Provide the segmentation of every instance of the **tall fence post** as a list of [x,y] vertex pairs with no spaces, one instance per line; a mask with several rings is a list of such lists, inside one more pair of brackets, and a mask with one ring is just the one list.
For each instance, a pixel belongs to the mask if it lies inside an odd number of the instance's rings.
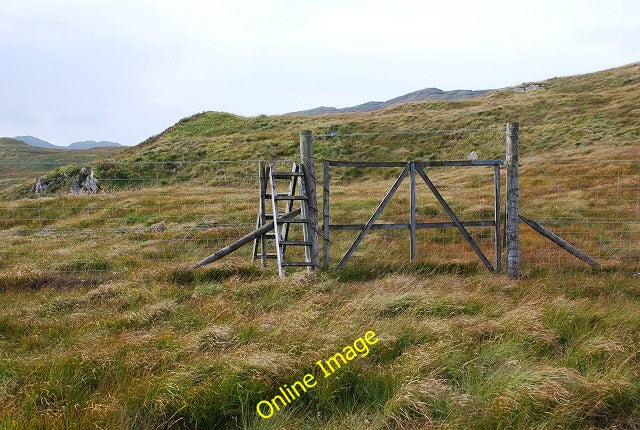
[[519,124],[516,122],[509,122],[506,126],[506,213],[505,227],[506,247],[506,270],[507,274],[510,278],[517,279],[521,277],[520,253],[519,240],[519,163]]
[[325,160],[323,163],[323,269],[327,271],[329,267],[330,249],[330,241],[329,237],[330,233],[330,171],[329,162]]
[[501,232],[501,195],[500,186],[501,182],[500,165],[494,165],[494,220],[495,228],[494,230],[495,234],[496,272],[499,273],[502,271],[502,258],[501,239],[502,241]]
[[416,257],[416,175],[415,162],[411,160],[410,165],[410,261],[414,261]]
[[308,271],[314,272],[319,263],[318,258],[319,251],[318,240],[318,212],[316,190],[316,179],[313,152],[313,136],[312,132],[308,130],[300,131],[300,148],[301,162],[303,166],[305,187],[306,191],[308,211],[306,215],[309,221],[305,228],[307,232],[306,239],[312,245],[305,248],[306,259],[314,263],[314,266],[308,268]]

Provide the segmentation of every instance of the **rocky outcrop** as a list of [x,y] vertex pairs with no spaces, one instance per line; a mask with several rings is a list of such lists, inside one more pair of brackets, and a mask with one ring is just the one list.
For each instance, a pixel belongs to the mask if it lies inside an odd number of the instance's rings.
[[70,194],[96,194],[102,191],[98,179],[94,176],[94,172],[92,168],[87,166],[81,168],[68,166],[64,168],[55,170],[48,174],[37,178],[31,188],[31,192],[35,194],[50,194],[67,192]]
[[100,190],[99,181],[94,176],[93,169],[89,167],[83,167],[78,174],[75,180],[71,184],[69,192],[71,194],[97,194]]
[[514,90],[516,92],[524,93],[532,91],[544,90],[545,88],[543,84],[533,83],[529,83],[531,84],[525,84],[515,87]]

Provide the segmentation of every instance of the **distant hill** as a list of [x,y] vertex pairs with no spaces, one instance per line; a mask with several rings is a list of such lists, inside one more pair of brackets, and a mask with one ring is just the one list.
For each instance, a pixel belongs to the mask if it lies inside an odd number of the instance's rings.
[[114,147],[119,147],[124,146],[118,143],[107,141],[84,141],[74,142],[67,146],[64,146],[52,144],[44,140],[28,135],[30,136],[16,136],[14,139],[35,147],[54,149],[62,149],[83,150],[95,148]]
[[119,147],[124,146],[118,143],[107,141],[82,141],[80,142],[74,142],[69,145],[66,149],[89,149],[93,148],[112,147]]
[[32,146],[44,148],[58,149],[62,148],[60,146],[52,144],[44,140],[29,135],[27,136],[17,136],[13,139],[21,141]]
[[471,99],[495,90],[462,90],[444,91],[437,88],[428,88],[416,91],[385,101],[372,101],[355,106],[342,108],[328,107],[323,106],[307,110],[288,113],[284,115],[317,115],[341,113],[348,113],[369,112],[404,103],[419,101],[458,101]]

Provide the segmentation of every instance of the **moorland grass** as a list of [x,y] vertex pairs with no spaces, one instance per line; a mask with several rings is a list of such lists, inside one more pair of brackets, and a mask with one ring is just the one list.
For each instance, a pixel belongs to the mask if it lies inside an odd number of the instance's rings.
[[[544,91],[522,94],[505,89],[471,101],[450,103],[413,103],[366,114],[313,117],[242,117],[221,113],[202,113],[186,119],[135,148],[123,149],[116,163],[95,164],[107,192],[92,196],[57,194],[33,198],[26,182],[3,193],[0,216],[0,428],[218,428],[222,429],[633,428],[640,425],[640,322],[640,284],[629,274],[640,254],[635,214],[637,197],[634,166],[602,160],[640,158],[636,123],[639,78],[638,64],[594,74],[546,81]],[[376,159],[463,158],[474,148],[485,158],[503,158],[503,123],[514,118],[522,122],[522,213],[537,219],[575,219],[566,236],[579,246],[592,246],[604,267],[593,270],[550,246],[526,228],[521,228],[524,276],[520,282],[487,272],[456,230],[419,231],[417,260],[409,263],[406,231],[371,232],[343,271],[331,269],[312,279],[301,271],[279,280],[273,265],[264,270],[251,262],[248,247],[211,267],[193,272],[187,267],[254,228],[256,204],[255,162],[214,164],[216,160],[296,156],[298,130],[308,127],[318,133],[475,127],[496,131],[320,140],[316,146],[320,158]],[[332,221],[365,222],[398,173],[348,169],[332,172]],[[276,395],[279,387],[315,370],[313,365],[370,329],[381,339],[366,356],[350,362],[328,380],[318,375],[318,385],[266,421],[256,414],[256,402]],[[461,219],[491,218],[491,175],[470,169],[429,170],[429,175]],[[442,210],[422,186],[418,191],[418,222],[446,221]],[[405,186],[384,211],[379,222],[406,222],[408,192]],[[353,232],[332,235],[331,268],[354,240]],[[494,246],[490,229],[471,231],[489,256]]]
[[[298,276],[282,281],[271,277],[237,276],[195,279],[188,284],[129,280],[112,281],[94,288],[52,289],[48,287],[19,293],[2,292],[2,349],[7,352],[0,362],[3,404],[0,418],[8,428],[57,427],[82,428],[87,425],[132,428],[275,428],[356,428],[367,422],[375,428],[411,428],[434,426],[445,428],[504,428],[542,426],[569,428],[629,427],[638,423],[640,339],[636,315],[640,309],[637,282],[623,273],[555,275],[515,281],[483,274],[428,274],[406,270],[359,282],[343,282],[333,273],[322,274],[315,282]],[[268,420],[257,417],[255,403],[276,393],[278,386],[313,371],[313,364],[365,330],[375,330],[381,340],[367,356],[355,360],[330,379],[322,380],[285,410]],[[591,289],[578,289],[578,284],[589,284]]]

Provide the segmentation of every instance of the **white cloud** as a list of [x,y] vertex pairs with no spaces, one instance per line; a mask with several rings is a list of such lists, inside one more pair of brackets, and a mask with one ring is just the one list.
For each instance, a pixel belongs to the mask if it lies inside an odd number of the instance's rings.
[[324,105],[348,105],[375,99],[387,99],[422,87],[437,86],[444,89],[496,87],[553,76],[592,71],[636,61],[640,38],[640,4],[636,1],[458,1],[452,2],[405,0],[390,1],[334,0],[304,2],[289,0],[260,1],[80,0],[25,0],[5,4],[0,10],[0,56],[9,67],[0,67],[0,97],[6,104],[0,122],[0,135],[32,134],[61,143],[83,139],[111,139],[132,145],[159,131],[181,117],[207,109],[231,111],[242,114],[276,113]]

